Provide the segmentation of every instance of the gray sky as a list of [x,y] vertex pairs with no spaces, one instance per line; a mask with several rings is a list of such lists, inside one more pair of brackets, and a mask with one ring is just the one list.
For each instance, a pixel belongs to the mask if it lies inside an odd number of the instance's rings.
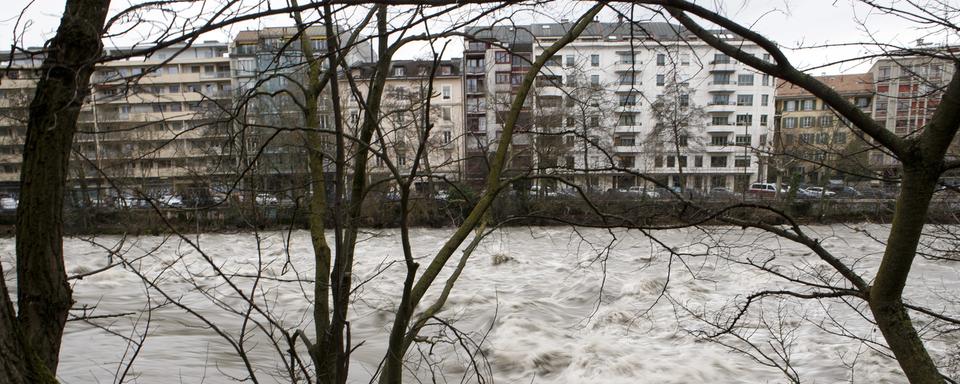
[[[917,38],[924,37],[925,41],[939,44],[956,43],[957,37],[920,30],[911,22],[874,11],[856,1],[844,0],[787,0],[767,1],[745,0],[713,0],[700,2],[705,8],[721,9],[723,14],[762,33],[787,48],[787,55],[798,67],[809,68],[840,59],[860,57],[869,49],[862,46],[853,46],[824,49],[796,48],[827,44],[876,41],[913,46]],[[22,32],[26,24],[25,43],[29,46],[39,46],[55,32],[64,3],[56,0],[35,0],[24,15],[17,30]],[[554,21],[562,17],[573,18],[581,13],[586,5],[572,2],[559,1],[548,7],[512,15],[517,23]],[[0,11],[0,41],[4,50],[8,49],[14,35],[14,27],[20,12],[30,0],[4,0],[5,7]],[[274,17],[270,19],[236,25],[227,30],[209,34],[203,39],[226,41],[240,30],[291,24],[289,17]],[[860,65],[848,64],[813,70],[812,74],[866,71],[870,63],[861,63]],[[410,58],[421,55],[425,46],[410,46],[400,52],[399,58]],[[130,34],[106,44],[131,45],[139,40],[137,36]],[[448,48],[448,57],[460,55],[461,43],[455,40]],[[612,11],[601,15],[601,20],[612,21],[616,18]],[[438,24],[456,21],[461,15],[444,17]],[[114,1],[114,9],[124,6],[134,0]],[[281,6],[286,2],[277,0],[275,5]],[[885,3],[897,2],[897,0],[880,0]],[[869,50],[876,53],[876,47]]]

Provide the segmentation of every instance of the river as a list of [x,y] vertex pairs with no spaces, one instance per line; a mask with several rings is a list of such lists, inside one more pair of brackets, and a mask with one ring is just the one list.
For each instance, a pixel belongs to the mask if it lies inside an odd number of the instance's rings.
[[[765,263],[786,276],[837,282],[838,276],[803,247],[754,230],[719,228],[656,231],[652,239],[640,232],[549,227],[509,229],[494,233],[477,248],[440,317],[458,331],[434,323],[425,333],[437,342],[411,349],[410,375],[426,382],[477,382],[477,372],[500,383],[748,383],[788,381],[779,369],[735,350],[749,347],[729,335],[711,343],[698,336],[718,331],[705,320],[728,321],[745,296],[763,289],[804,289],[750,265]],[[235,276],[236,287],[249,295],[275,318],[274,326],[311,332],[312,285],[302,281],[313,276],[312,252],[307,231],[284,232],[190,235],[209,260],[195,248],[177,237],[135,237],[103,236],[92,239],[68,238],[64,242],[68,275],[93,271],[111,261],[108,250],[118,251],[159,288],[238,341],[246,304],[210,265]],[[58,376],[65,383],[112,382],[124,371],[135,350],[130,341],[143,343],[126,377],[128,383],[229,383],[246,376],[246,368],[231,346],[211,326],[178,306],[167,304],[148,312],[143,309],[167,302],[130,269],[119,267],[74,281],[75,306],[93,308],[88,314],[108,317],[67,323]],[[822,382],[906,382],[895,362],[874,347],[879,334],[853,308],[864,308],[860,302],[767,299],[752,307],[737,335],[754,342],[767,356],[785,352],[800,380]],[[357,246],[356,293],[349,310],[353,342],[357,347],[352,356],[351,382],[367,383],[381,360],[403,277],[399,233],[395,230],[369,231]],[[917,259],[907,290],[909,300],[957,315],[960,304],[960,262]],[[830,249],[866,276],[872,276],[884,247],[864,233],[884,238],[885,226],[836,226],[808,227]],[[260,383],[284,382],[278,353],[264,333],[277,331],[255,314],[243,342]],[[424,265],[452,231],[443,229],[413,229],[413,251]],[[928,345],[937,359],[956,368],[960,334],[934,335],[930,328]],[[13,238],[0,240],[6,277],[11,289],[15,287],[12,270]],[[867,343],[835,335],[841,331],[867,339]],[[256,270],[262,271],[256,289],[252,289]],[[441,281],[425,301],[437,296]],[[918,318],[918,325],[926,325],[929,319]]]

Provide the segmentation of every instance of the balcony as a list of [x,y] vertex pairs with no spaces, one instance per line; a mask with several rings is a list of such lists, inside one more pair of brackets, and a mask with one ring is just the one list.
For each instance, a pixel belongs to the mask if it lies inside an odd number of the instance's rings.
[[484,74],[487,72],[486,71],[485,67],[481,66],[468,66],[466,67],[465,68],[465,73],[468,74]]
[[737,105],[735,101],[710,101],[704,108],[705,112],[727,113],[731,113],[736,111],[736,107]]

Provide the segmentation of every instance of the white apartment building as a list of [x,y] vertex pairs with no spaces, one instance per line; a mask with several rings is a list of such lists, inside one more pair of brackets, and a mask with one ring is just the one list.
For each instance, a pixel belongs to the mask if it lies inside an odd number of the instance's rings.
[[[764,179],[761,152],[768,144],[768,133],[773,131],[774,101],[774,80],[726,56],[675,25],[664,23],[643,23],[630,29],[629,24],[594,22],[579,37],[548,60],[529,103],[530,129],[566,149],[548,155],[547,162],[537,161],[540,169],[555,167],[578,178],[589,174],[590,186],[601,189],[630,187],[641,183],[629,171],[650,175],[672,186],[681,186],[681,171],[685,187],[705,190],[711,187],[744,188],[749,182]],[[467,96],[467,132],[483,132],[489,143],[501,129],[492,106],[518,85],[528,64],[572,27],[573,23],[551,23],[512,27],[474,27],[467,30],[477,38],[467,42],[465,85],[468,92],[472,88],[471,68],[483,68],[484,75],[475,81],[484,80],[486,105]],[[661,95],[670,97],[666,107],[690,116],[689,122],[674,130],[656,119],[651,107]],[[539,160],[542,151],[528,149],[543,142],[520,136],[515,141],[516,152],[528,151]],[[760,57],[764,56],[760,48],[727,33],[717,32],[733,44]],[[477,110],[486,109],[486,123],[471,122],[471,105]],[[664,130],[677,133],[664,140]],[[508,51],[517,49],[520,57]]]

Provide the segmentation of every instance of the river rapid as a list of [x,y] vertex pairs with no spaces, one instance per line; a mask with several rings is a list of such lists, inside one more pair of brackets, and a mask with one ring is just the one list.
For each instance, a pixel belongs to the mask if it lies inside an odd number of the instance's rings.
[[[810,293],[811,289],[786,281],[785,277],[836,283],[841,278],[804,247],[754,230],[726,227],[657,231],[649,235],[633,231],[539,227],[506,229],[492,234],[477,248],[451,294],[444,310],[423,332],[433,343],[421,343],[408,353],[411,382],[478,382],[478,373],[488,382],[511,383],[747,383],[788,382],[781,368],[803,380],[821,383],[852,382],[906,382],[898,367],[876,343],[883,343],[878,333],[858,311],[866,307],[856,300],[765,299],[753,305],[734,333],[709,341],[702,338],[733,318],[746,296],[762,290],[788,289]],[[195,235],[186,237],[203,251],[176,237],[104,237],[64,240],[68,275],[88,273],[122,257],[131,262],[148,283],[129,267],[118,267],[73,281],[76,307],[87,307],[92,316],[122,315],[67,323],[58,375],[63,383],[111,383],[126,371],[126,383],[229,383],[248,374],[236,351],[211,325],[243,346],[260,383],[287,382],[280,356],[287,358],[285,345],[276,349],[265,332],[279,333],[255,311],[248,323],[241,321],[249,306],[215,270],[232,275],[236,288],[249,295],[285,329],[302,329],[312,338],[312,285],[307,280],[313,277],[313,256],[307,231]],[[352,345],[351,383],[368,383],[381,362],[404,275],[398,230],[369,231],[357,246],[354,299],[349,307]],[[960,314],[960,262],[917,259],[906,291],[910,301],[954,315]],[[885,239],[885,226],[837,226],[808,228],[825,246],[865,276],[873,276],[884,247],[871,237]],[[959,332],[938,334],[929,317],[914,316],[946,373],[956,376]],[[422,270],[452,231],[448,229],[413,229],[413,248]],[[13,269],[14,239],[2,239],[0,247],[8,289],[15,290]],[[429,304],[439,294],[441,279],[424,301]],[[194,313],[173,305],[151,283]],[[759,270],[756,265],[765,265],[783,277]],[[777,354],[788,356],[789,365],[776,358]],[[143,344],[138,352],[131,342]]]

